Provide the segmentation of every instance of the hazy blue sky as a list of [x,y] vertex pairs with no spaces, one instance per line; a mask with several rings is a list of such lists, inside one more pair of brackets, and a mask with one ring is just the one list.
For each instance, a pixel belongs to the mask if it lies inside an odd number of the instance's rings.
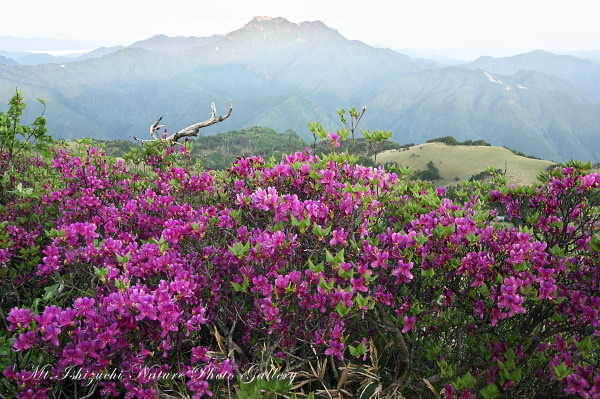
[[160,33],[169,35],[204,36],[216,33],[225,33],[239,28],[255,16],[282,16],[293,22],[319,19],[348,38],[398,49],[433,49],[450,56],[472,58],[482,54],[498,56],[515,54],[540,48],[556,52],[596,49],[600,48],[600,0],[453,0],[349,0],[345,1],[319,0],[213,0],[20,0],[16,1],[3,1],[0,35],[91,40],[105,45],[126,44]]

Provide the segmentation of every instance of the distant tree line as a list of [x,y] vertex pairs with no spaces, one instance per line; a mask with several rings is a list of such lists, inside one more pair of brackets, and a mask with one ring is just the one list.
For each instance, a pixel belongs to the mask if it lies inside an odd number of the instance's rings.
[[527,158],[533,159],[542,160],[542,158],[537,157],[533,155],[523,153],[523,152],[515,150],[509,147],[505,146],[502,146],[506,149],[512,152],[513,154]]
[[459,146],[457,145],[468,146],[491,146],[491,144],[481,139],[477,140],[473,140],[469,139],[462,142],[458,141],[457,139],[452,136],[443,136],[445,137],[436,138],[428,140],[426,143],[442,143],[453,146]]
[[[298,151],[302,152],[310,145],[293,130],[289,130],[279,133],[270,128],[256,126],[248,128],[211,135],[204,136],[188,140],[192,143],[191,158],[192,162],[201,162],[203,166],[215,170],[224,170],[231,166],[238,156],[260,156],[266,159],[273,157],[278,160],[285,154],[291,154]],[[108,156],[119,157],[140,145],[134,141],[122,140],[92,140],[93,144],[103,148]],[[355,141],[355,154],[359,157],[361,165],[374,167],[376,163],[372,161],[373,151],[366,140],[358,137]],[[398,150],[414,146],[414,144],[402,144],[386,141],[378,151]],[[330,152],[331,148],[325,143],[319,142],[313,152],[321,156]],[[337,151],[347,153],[351,152],[352,143],[348,140],[341,144]]]

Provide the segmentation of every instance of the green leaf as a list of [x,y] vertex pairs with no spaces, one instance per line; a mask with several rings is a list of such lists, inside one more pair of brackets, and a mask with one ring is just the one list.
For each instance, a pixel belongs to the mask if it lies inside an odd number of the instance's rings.
[[59,283],[58,283],[51,286],[47,287],[44,288],[45,293],[42,300],[47,301],[52,299],[57,295],[59,287]]
[[435,274],[435,270],[432,268],[427,270],[421,269],[421,275],[426,278],[429,279],[433,278]]
[[591,336],[587,336],[582,340],[576,343],[577,348],[580,352],[584,353],[589,352],[592,348],[592,343]]
[[231,282],[232,287],[233,287],[235,292],[239,292],[242,291],[241,285],[237,283],[233,282]]
[[248,240],[245,245],[244,245],[239,241],[235,243],[233,247],[228,245],[228,248],[231,253],[239,259],[241,259],[247,252],[250,246],[250,242]]
[[327,250],[326,251],[326,261],[328,262],[332,262],[334,258],[332,254]]
[[323,278],[324,277],[320,277],[319,285],[323,290],[328,291],[333,289],[334,281],[333,279],[328,283],[327,284]]
[[378,276],[374,276],[367,271],[363,274],[366,283],[368,284],[372,281],[376,280]]
[[419,245],[423,245],[428,241],[428,237],[427,237],[422,233],[424,232],[419,232],[419,235],[413,238],[415,242],[419,244]]
[[514,350],[511,348],[509,348],[504,354],[505,359],[508,360],[512,360],[514,361],[516,357]]
[[329,231],[324,230],[316,223],[314,223],[312,232],[316,235],[321,238],[327,236],[331,228],[328,229]]
[[466,237],[469,242],[470,243],[474,243],[479,241],[481,237],[482,236],[476,236],[471,230],[468,235]]
[[342,263],[344,260],[344,249],[341,249],[335,256],[335,258],[327,249],[326,252],[326,261],[331,263],[332,265],[336,265]]
[[347,346],[349,347],[350,354],[355,357],[361,357],[367,353],[367,349],[363,342],[361,342],[360,345],[356,346],[356,347],[352,345]]
[[486,296],[489,294],[489,290],[486,284],[484,283],[483,285],[478,288],[478,290],[479,294],[485,297]]
[[499,389],[498,388],[495,383],[490,383],[490,384],[486,386],[487,387],[480,391],[484,399],[493,399],[498,397],[500,393]]
[[565,301],[567,299],[564,297],[557,297],[551,301],[554,302],[552,303],[559,304]]
[[320,272],[324,271],[324,262],[321,262],[315,266],[311,260],[309,258],[308,262],[309,268],[314,274],[318,274]]
[[533,225],[539,222],[540,220],[540,213],[538,212],[534,213],[536,214],[531,215],[527,215],[525,218],[526,223],[530,225]]
[[600,253],[600,236],[598,233],[594,233],[596,234],[593,234],[592,239],[590,242],[590,247],[592,251],[596,253]]
[[475,381],[473,377],[470,372],[468,372],[462,376],[458,378],[455,385],[456,389],[461,390],[470,389],[474,387],[475,385]]
[[[351,308],[346,306],[343,301],[339,301],[336,306],[336,310],[340,316],[344,316],[350,312]],[[333,280],[331,284],[333,287]]]
[[161,237],[158,243],[159,248],[162,253],[166,252],[166,251],[168,248],[168,243],[163,235]]
[[346,280],[347,280],[353,277],[355,272],[354,269],[354,267],[350,268],[348,271],[344,271],[344,269],[340,267],[338,270],[338,275]]
[[341,249],[336,255],[333,260],[333,264],[338,264],[344,262],[344,249]]
[[100,269],[96,267],[94,267],[94,271],[95,275],[96,275],[102,279],[103,279],[108,275],[109,269],[108,267],[107,267]]
[[310,216],[307,216],[306,218],[301,221],[299,226],[301,229],[305,229],[309,227],[310,225]]
[[570,374],[570,370],[569,369],[566,365],[564,361],[558,366],[554,366],[553,368],[556,375],[559,380],[561,380],[565,378]]
[[354,301],[357,306],[359,310],[365,307],[366,307],[369,302],[369,296],[365,298],[364,299],[360,293],[356,293],[358,294],[354,297]]
[[9,172],[5,172],[3,176],[1,184],[6,187],[7,186],[10,184],[10,177]]
[[522,379],[522,371],[520,367],[516,368],[515,368],[510,375],[510,378],[509,378],[512,382],[517,383],[521,381]]
[[564,256],[564,250],[557,245],[554,245],[553,247],[549,249],[550,254],[555,256],[562,257]]
[[234,283],[236,282],[231,282],[231,284],[236,292],[241,292],[239,291],[246,292],[249,285],[249,281],[247,277],[248,276],[244,276],[244,280],[243,280],[242,284]]

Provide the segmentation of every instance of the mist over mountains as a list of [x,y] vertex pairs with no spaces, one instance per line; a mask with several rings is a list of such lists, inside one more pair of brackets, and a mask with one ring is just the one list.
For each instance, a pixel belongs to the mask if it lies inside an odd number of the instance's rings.
[[226,113],[230,98],[233,102],[233,115],[225,122],[200,132],[206,134],[258,125],[282,131],[292,129],[306,140],[312,140],[306,124],[316,119],[332,130],[340,127],[335,109],[352,105],[368,107],[360,127],[394,130],[393,140],[404,143],[421,141],[450,134],[460,140],[480,139],[548,159],[562,161],[571,158],[600,160],[600,126],[600,65],[588,60],[538,51],[507,58],[483,57],[470,63],[450,66],[349,40],[319,21],[294,24],[283,18],[256,17],[242,28],[224,35],[205,37],[171,37],[159,35],[122,47],[102,48],[75,58],[28,66],[18,65],[7,56],[0,58],[0,103],[5,105],[17,87],[23,91],[30,118],[41,110],[33,100],[37,97],[46,99],[48,127],[53,136],[63,138],[88,137],[106,139],[146,137],[149,125],[160,115],[171,132],[210,117],[210,103],[214,101],[219,112]]

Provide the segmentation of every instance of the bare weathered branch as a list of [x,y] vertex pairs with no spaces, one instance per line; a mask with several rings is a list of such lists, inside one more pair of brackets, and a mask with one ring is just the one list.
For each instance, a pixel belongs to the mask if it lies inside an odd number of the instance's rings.
[[136,136],[131,135],[130,137],[134,139],[134,140],[139,142],[143,144],[145,143],[158,141],[158,139],[146,140],[137,138]]
[[164,127],[164,125],[158,126],[159,122],[162,120],[162,116],[161,116],[151,125],[150,130],[150,136],[155,140],[157,140],[158,139],[156,133],[161,127]]
[[[228,118],[232,112],[232,103],[230,99],[230,103],[228,113],[224,116],[217,117],[216,107],[214,103],[211,104],[211,118],[207,120],[189,126],[166,138],[165,141],[178,143],[176,142],[182,138],[189,137],[196,137],[198,133],[199,129],[221,122]],[[153,139],[147,140],[139,139],[134,136],[130,136],[135,140],[143,144],[144,143],[157,141],[162,139],[157,135],[157,131],[166,125],[158,125],[162,119],[161,115],[150,127],[150,135]]]
[[228,113],[224,116],[217,117],[216,107],[214,103],[211,104],[211,118],[205,121],[194,124],[183,129],[171,136],[166,139],[169,141],[177,141],[185,137],[196,137],[198,133],[199,129],[210,126],[217,123],[222,122],[230,116],[232,112],[232,103],[230,99],[230,104]]

